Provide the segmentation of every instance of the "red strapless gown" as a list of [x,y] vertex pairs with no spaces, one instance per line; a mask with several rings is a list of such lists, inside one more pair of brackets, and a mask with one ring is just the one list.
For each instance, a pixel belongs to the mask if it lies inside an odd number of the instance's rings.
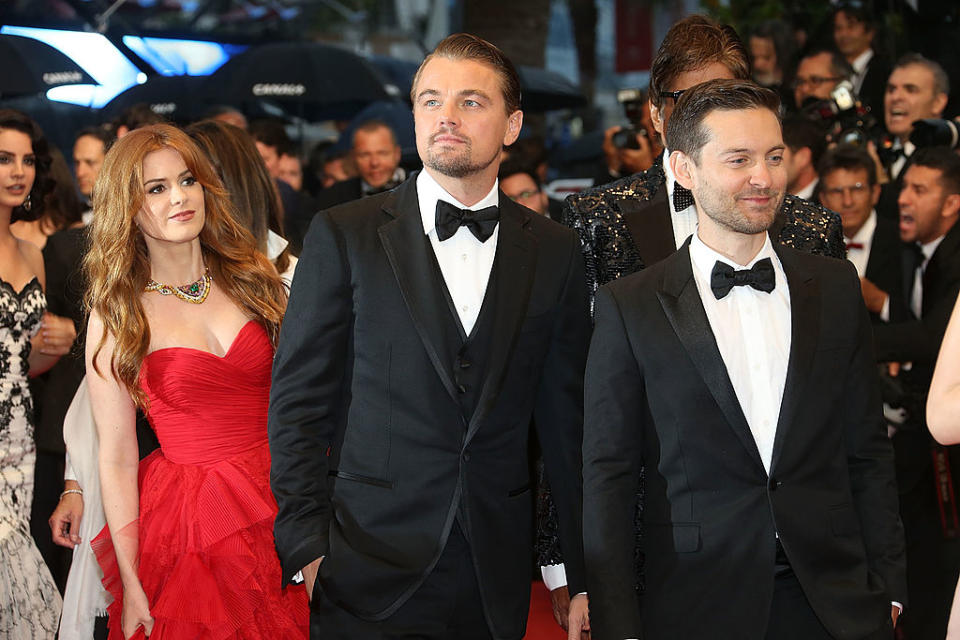
[[[150,401],[148,416],[162,447],[140,462],[139,573],[155,624],[150,640],[308,638],[309,610],[304,586],[281,588],[281,569],[274,545],[272,527],[278,509],[269,487],[269,454],[267,438],[267,413],[273,351],[263,326],[249,321],[241,330],[223,358],[191,348],[168,348],[151,352],[143,362],[140,381]],[[110,534],[105,528],[92,544],[104,573],[104,584],[115,600],[109,608],[110,640],[121,640],[122,587]],[[142,629],[133,637],[143,637]]]

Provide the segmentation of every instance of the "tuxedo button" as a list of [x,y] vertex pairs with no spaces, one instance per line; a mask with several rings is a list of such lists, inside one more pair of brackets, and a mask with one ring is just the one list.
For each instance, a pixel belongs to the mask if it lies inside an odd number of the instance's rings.
[[467,390],[466,386],[461,383],[462,384],[457,384],[457,389],[458,393],[463,394],[465,394]]
[[777,490],[783,483],[773,477],[770,477],[768,481],[768,490],[772,492]]

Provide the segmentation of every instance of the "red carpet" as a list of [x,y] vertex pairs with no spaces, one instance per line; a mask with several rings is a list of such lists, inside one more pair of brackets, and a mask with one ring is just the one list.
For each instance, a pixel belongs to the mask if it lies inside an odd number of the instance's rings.
[[532,583],[531,603],[525,640],[565,640],[566,636],[561,627],[554,621],[549,593],[542,582],[536,581]]

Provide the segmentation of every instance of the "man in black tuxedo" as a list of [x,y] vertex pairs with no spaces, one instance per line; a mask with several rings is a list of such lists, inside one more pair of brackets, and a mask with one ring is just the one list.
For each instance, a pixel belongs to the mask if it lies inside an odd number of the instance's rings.
[[933,441],[925,421],[925,405],[937,355],[960,288],[960,159],[947,148],[917,149],[902,179],[903,187],[899,196],[901,238],[912,250],[905,253],[904,289],[912,320],[874,327],[877,358],[882,362],[910,362],[896,377],[903,391],[902,403],[907,417],[893,435],[900,505],[907,545],[909,598],[912,604],[903,617],[907,638],[944,638],[952,599],[960,570],[960,547],[956,540],[956,479],[960,477],[960,452],[954,447],[944,448]]
[[[677,252],[654,266],[600,288],[596,298],[595,326],[586,373],[583,457],[584,550],[594,639],[740,638],[751,640],[888,639],[905,593],[903,536],[898,516],[891,447],[885,433],[867,315],[854,268],[848,263],[809,255],[772,243],[767,231],[784,196],[786,176],[776,94],[751,83],[720,80],[694,87],[679,100],[667,136],[671,168],[679,183],[694,192],[699,229]],[[645,524],[646,582],[642,599],[637,596],[633,571],[635,487],[640,466],[646,468]]]
[[863,105],[868,106],[873,114],[878,114],[882,111],[887,79],[891,70],[890,62],[885,58],[882,51],[878,52],[877,31],[876,27],[877,21],[870,3],[859,0],[842,0],[836,4],[832,17],[833,39],[836,47],[853,69],[852,81],[855,93]]
[[[584,257],[590,295],[601,285],[654,264],[675,252],[696,229],[697,221],[693,198],[686,189],[676,187],[676,182],[663,158],[670,154],[666,151],[650,169],[568,197],[561,219],[579,233]],[[675,103],[683,92],[701,82],[719,78],[750,79],[750,71],[746,50],[733,29],[700,15],[692,15],[672,25],[661,44],[651,70],[650,99],[653,126],[663,140]],[[845,254],[839,217],[818,204],[787,195],[769,231],[772,241],[807,252],[843,258]],[[563,559],[557,536],[550,533],[556,530],[547,490],[543,488],[543,499],[538,501],[538,561],[543,568],[544,583],[549,587],[556,607],[564,603],[562,563]]]
[[877,169],[869,153],[864,149],[850,145],[840,145],[826,152],[818,167],[821,183],[819,194],[821,204],[840,214],[847,248],[847,259],[853,263],[861,280],[862,293],[873,322],[898,322],[907,319],[907,309],[903,299],[902,246],[897,225],[891,220],[878,217],[875,207],[879,200],[881,188],[877,180]]
[[519,80],[512,64],[492,44],[465,33],[444,39],[418,70],[412,90],[418,150],[426,169],[394,190],[320,213],[310,228],[295,278],[275,360],[269,420],[273,487],[279,509],[274,532],[286,582],[302,569],[313,603],[312,630],[316,637],[361,640],[391,637],[521,639],[529,602],[532,507],[527,448],[532,415],[560,514],[560,535],[573,588],[584,591],[580,526],[579,452],[582,433],[582,379],[590,328],[582,261],[575,233],[511,201],[496,186],[501,148],[517,139],[521,125]]
[[370,120],[360,124],[354,132],[351,153],[358,172],[357,176],[336,183],[318,193],[317,202],[321,210],[394,188],[404,180],[405,172],[400,166],[402,151],[394,132],[386,122],[379,120]]

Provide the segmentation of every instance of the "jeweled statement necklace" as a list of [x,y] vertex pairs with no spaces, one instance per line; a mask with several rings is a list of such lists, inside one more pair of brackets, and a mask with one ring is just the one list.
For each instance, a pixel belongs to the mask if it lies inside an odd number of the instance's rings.
[[180,299],[193,304],[200,304],[205,301],[211,289],[212,277],[210,276],[209,269],[205,269],[204,275],[196,281],[183,286],[174,286],[158,282],[154,280],[149,280],[144,289],[146,292],[155,291],[165,296],[173,295]]

